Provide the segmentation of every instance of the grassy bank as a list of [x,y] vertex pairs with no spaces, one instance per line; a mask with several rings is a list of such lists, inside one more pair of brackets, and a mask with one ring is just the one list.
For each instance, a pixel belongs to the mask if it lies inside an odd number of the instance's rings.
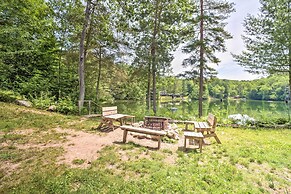
[[[132,143],[109,146],[104,147],[98,154],[99,158],[91,163],[88,168],[72,168],[68,165],[59,164],[58,157],[64,154],[63,143],[67,141],[66,134],[57,132],[56,128],[75,130],[81,130],[94,134],[100,134],[94,130],[98,123],[95,119],[90,120],[79,117],[62,115],[34,109],[29,109],[5,103],[0,103],[0,193],[291,193],[291,130],[285,129],[276,130],[266,129],[238,129],[218,127],[218,135],[223,144],[217,145],[214,140],[210,139],[212,144],[203,147],[203,154],[198,153],[194,150],[184,152],[178,147],[174,150],[162,149],[158,151],[149,149]],[[45,146],[39,147],[39,145],[47,145],[52,144],[60,146]],[[81,164],[82,160],[74,161]]]

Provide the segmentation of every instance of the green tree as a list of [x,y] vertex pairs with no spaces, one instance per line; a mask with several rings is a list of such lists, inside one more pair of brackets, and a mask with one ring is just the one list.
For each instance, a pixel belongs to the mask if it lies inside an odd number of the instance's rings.
[[170,63],[173,57],[171,52],[177,48],[181,40],[178,35],[181,28],[183,19],[185,19],[188,8],[186,0],[171,1],[161,0],[142,0],[144,1],[131,0],[122,3],[124,11],[123,12],[128,21],[128,26],[131,30],[132,40],[133,38],[132,46],[136,58],[142,58],[134,61],[139,63],[147,69],[148,86],[147,87],[147,99],[148,109],[150,106],[151,91],[153,95],[153,110],[156,114],[156,109],[157,77],[169,69]]
[[250,15],[245,19],[244,24],[246,34],[243,38],[246,48],[240,55],[233,55],[238,63],[245,68],[248,72],[260,74],[265,73],[265,74],[288,73],[289,77],[289,87],[291,90],[291,16],[290,12],[291,4],[290,0],[260,0],[261,4],[260,13],[256,16],[252,16]]
[[55,79],[54,83],[57,87],[58,91],[54,91],[53,94],[56,94],[57,99],[61,98],[65,96],[69,96],[75,100],[78,94],[75,88],[78,86],[77,63],[79,39],[78,37],[82,27],[83,15],[83,11],[84,7],[80,0],[61,0],[48,0],[47,3],[52,11],[50,17],[54,22],[54,35],[57,39],[58,57],[58,66],[57,71],[55,77],[58,79]]
[[3,0],[0,4],[0,57],[0,82],[1,88],[11,89],[12,90],[17,91],[25,95],[38,95],[43,91],[47,92],[54,89],[53,83],[56,67],[56,39],[53,32],[53,23],[49,17],[52,12],[43,0],[29,0],[25,1],[17,0]]
[[79,109],[79,113],[82,107],[83,107],[85,95],[85,64],[86,60],[87,48],[86,43],[87,45],[89,44],[90,36],[90,30],[89,32],[90,27],[89,27],[91,20],[92,9],[94,9],[94,7],[91,1],[92,0],[87,0],[85,12],[84,16],[85,15],[83,23],[83,28],[81,33],[79,55],[79,67],[78,71],[79,79],[79,104],[78,102]]
[[187,35],[188,40],[186,44],[183,48],[183,52],[191,54],[189,58],[183,61],[183,66],[193,66],[193,72],[199,70],[199,117],[203,116],[202,115],[202,104],[204,88],[204,80],[205,76],[213,74],[215,70],[210,67],[210,63],[218,64],[220,61],[215,55],[216,52],[222,52],[226,51],[225,46],[225,40],[231,38],[231,35],[224,29],[226,25],[225,20],[229,17],[230,13],[234,11],[234,4],[223,1],[207,0],[200,0],[199,3],[195,0],[191,3],[196,6],[196,10],[200,10],[198,13],[194,14],[192,20],[188,21],[188,27],[189,27]]
[[[86,70],[86,77],[90,83],[86,84],[89,85],[89,92],[86,92],[86,94],[94,94],[88,96],[95,99],[97,103],[102,97],[99,89],[107,84],[104,83],[102,85],[103,76],[106,76],[107,70],[110,75],[110,71],[117,65],[113,62],[119,57],[120,53],[119,45],[121,41],[117,39],[117,35],[114,35],[114,30],[116,33],[116,24],[119,23],[118,19],[120,18],[116,14],[116,5],[114,1],[109,2],[105,1],[96,1],[94,4],[94,9],[92,10],[91,17],[90,26],[88,32],[90,35],[87,40],[87,56],[88,60]],[[115,15],[115,18],[112,17]]]

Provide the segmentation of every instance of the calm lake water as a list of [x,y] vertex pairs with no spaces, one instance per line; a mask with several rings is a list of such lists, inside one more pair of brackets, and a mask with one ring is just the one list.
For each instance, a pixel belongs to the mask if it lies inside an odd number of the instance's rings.
[[[258,120],[265,120],[270,118],[274,119],[279,118],[283,118],[289,121],[290,115],[290,103],[288,104],[284,102],[262,101],[245,100],[213,100],[209,101],[203,101],[203,114],[205,117],[208,113],[212,113],[217,116],[219,120],[227,119],[228,115],[237,114],[245,114]],[[198,117],[198,101],[191,101],[187,102],[180,102],[158,103],[157,115],[160,116],[171,117],[169,118],[181,120],[194,119]],[[131,114],[136,116],[137,120],[142,120],[145,115],[153,115],[153,113],[146,110],[146,103],[137,101],[117,101],[113,104],[105,104],[101,106],[109,106],[116,105],[118,108],[118,112],[126,114]]]

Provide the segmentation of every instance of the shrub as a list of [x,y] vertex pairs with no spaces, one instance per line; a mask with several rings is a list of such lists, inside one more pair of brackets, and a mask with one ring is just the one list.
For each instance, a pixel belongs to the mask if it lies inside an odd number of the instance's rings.
[[7,102],[15,102],[15,100],[17,100],[21,99],[21,98],[20,94],[17,93],[13,91],[5,90],[0,90],[0,101]]
[[285,124],[289,122],[287,118],[275,118],[274,121],[276,124]]
[[30,97],[32,102],[35,107],[42,109],[46,109],[50,106],[54,104],[55,98],[54,96],[50,96],[48,93],[44,93],[42,91],[39,97],[37,97],[33,98],[32,96]]
[[62,98],[58,101],[57,106],[57,111],[61,113],[68,114],[74,114],[78,113],[78,108],[75,104],[70,97],[66,97]]

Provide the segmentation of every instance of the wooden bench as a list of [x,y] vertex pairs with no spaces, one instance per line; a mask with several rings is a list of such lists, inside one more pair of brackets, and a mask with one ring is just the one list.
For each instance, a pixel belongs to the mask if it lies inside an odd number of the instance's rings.
[[153,129],[162,130],[168,129],[168,122],[169,118],[164,117],[150,116],[145,116],[144,119],[144,127]]
[[156,135],[158,138],[158,149],[160,149],[161,141],[161,137],[166,135],[166,132],[164,131],[160,131],[146,128],[136,127],[125,125],[119,127],[123,130],[124,130],[123,137],[123,143],[127,143],[126,142],[128,131],[139,133],[151,135]]
[[194,127],[197,132],[201,132],[203,134],[204,138],[210,137],[214,137],[216,139],[217,143],[221,144],[221,142],[218,137],[216,133],[215,132],[217,123],[217,119],[213,114],[209,114],[207,120],[207,122],[194,122]]
[[192,140],[197,140],[199,142],[198,146],[199,146],[198,148],[200,149],[200,153],[202,153],[202,144],[204,136],[203,135],[201,132],[185,131],[184,134],[184,150],[186,150],[186,145],[187,139]]
[[[135,117],[131,115],[123,114],[118,114],[117,111],[117,106],[112,106],[114,107],[102,107],[102,119],[97,129],[102,129],[100,128],[104,127],[109,130],[114,130],[115,127],[118,127],[124,124],[125,120],[129,118],[131,119],[131,124],[132,124]],[[120,123],[120,125],[118,126],[114,126],[114,121],[116,121]]]

